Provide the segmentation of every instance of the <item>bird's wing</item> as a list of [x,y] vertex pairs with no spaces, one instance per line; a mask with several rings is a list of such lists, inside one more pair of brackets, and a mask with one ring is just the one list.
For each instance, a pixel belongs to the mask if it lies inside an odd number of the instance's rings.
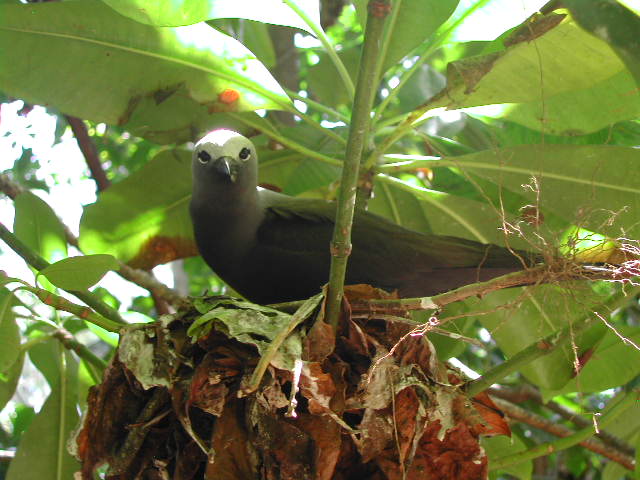
[[[355,212],[352,234],[353,251],[357,254],[360,248],[368,256],[387,257],[396,261],[406,259],[414,268],[424,269],[477,267],[481,265],[488,267],[521,267],[532,257],[528,252],[513,251],[494,245],[488,245],[470,240],[454,237],[421,233],[407,229],[375,214],[361,210]],[[279,244],[293,250],[307,251],[321,242],[323,251],[327,251],[327,242],[333,229],[335,214],[335,204],[320,200],[295,198],[265,190],[261,195],[266,214],[265,227],[259,233],[262,241],[275,246]],[[293,231],[307,232],[307,235],[292,235]]]

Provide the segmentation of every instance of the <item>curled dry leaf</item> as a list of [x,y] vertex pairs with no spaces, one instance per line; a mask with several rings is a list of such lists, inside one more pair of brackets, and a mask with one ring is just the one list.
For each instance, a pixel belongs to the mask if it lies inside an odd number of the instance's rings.
[[[139,474],[178,479],[243,479],[254,478],[309,479],[413,479],[486,478],[487,459],[478,442],[480,435],[508,433],[506,423],[487,395],[468,399],[460,387],[464,380],[459,372],[438,360],[434,347],[425,335],[417,335],[408,324],[376,317],[376,312],[353,319],[347,301],[336,336],[320,317],[309,316],[292,323],[287,314],[227,298],[196,298],[193,305],[157,323],[136,327],[125,336],[102,384],[92,389],[87,417],[77,440],[85,479],[90,479],[99,465],[107,463],[109,479],[135,478]],[[269,364],[256,391],[239,399],[242,382],[252,376],[264,352],[269,352]],[[358,287],[349,299],[390,298],[368,287]],[[283,351],[274,352],[268,348],[270,338],[280,338]],[[290,347],[289,335],[294,336],[302,352]],[[300,390],[290,405],[295,377]],[[294,416],[285,415],[293,406]],[[291,364],[302,365],[297,371]],[[278,328],[288,328],[285,335]]]

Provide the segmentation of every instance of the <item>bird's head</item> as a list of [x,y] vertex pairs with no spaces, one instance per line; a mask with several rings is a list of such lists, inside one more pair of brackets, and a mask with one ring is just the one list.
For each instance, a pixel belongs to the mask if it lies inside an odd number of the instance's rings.
[[195,187],[201,186],[208,189],[213,187],[225,185],[229,187],[255,189],[257,178],[257,158],[255,148],[251,141],[239,133],[229,130],[221,129],[212,131],[196,143],[193,154],[192,169]]

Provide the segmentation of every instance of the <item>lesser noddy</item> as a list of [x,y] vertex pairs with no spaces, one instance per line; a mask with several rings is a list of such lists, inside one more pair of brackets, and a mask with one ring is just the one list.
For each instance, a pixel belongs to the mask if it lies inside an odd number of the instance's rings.
[[[334,226],[336,204],[321,200],[292,197],[257,187],[257,152],[251,141],[240,134],[229,130],[215,130],[204,137],[195,146],[192,163],[193,191],[190,208],[197,245],[204,260],[228,285],[253,302],[265,304],[304,299],[316,294],[328,280],[330,263],[329,247]],[[352,231],[352,252],[348,261],[345,284],[368,284],[390,291],[397,290],[402,297],[430,296],[472,283],[523,269],[528,259],[506,248],[453,237],[420,233],[399,226],[380,216],[361,210],[355,213]]]

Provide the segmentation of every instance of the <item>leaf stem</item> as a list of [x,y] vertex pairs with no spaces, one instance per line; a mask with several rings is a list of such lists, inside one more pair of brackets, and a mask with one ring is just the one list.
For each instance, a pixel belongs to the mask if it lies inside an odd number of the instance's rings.
[[[0,238],[31,266],[39,271],[50,265],[49,263],[20,240],[2,224],[0,222]],[[126,323],[117,311],[103,302],[89,291],[73,291],[68,291],[89,306],[103,317],[118,325],[126,325]],[[51,295],[47,290],[42,290]],[[110,331],[117,331],[118,328]],[[27,287],[30,289],[34,287]]]
[[376,78],[380,60],[379,54],[380,42],[390,5],[389,0],[370,0],[368,16],[357,84],[357,90],[354,101],[352,119],[350,125],[340,189],[338,193],[336,219],[331,246],[331,263],[327,304],[327,321],[336,329],[343,295],[344,280],[348,258],[351,250],[351,230],[355,206],[359,168],[365,142],[368,135],[371,119],[370,115],[377,86]]
[[323,46],[328,55],[335,67],[346,89],[350,99],[354,99],[355,93],[355,89],[350,76],[344,64],[338,56],[336,51],[321,27],[312,19],[292,0],[283,0],[283,2],[289,6],[310,28],[314,33]]

